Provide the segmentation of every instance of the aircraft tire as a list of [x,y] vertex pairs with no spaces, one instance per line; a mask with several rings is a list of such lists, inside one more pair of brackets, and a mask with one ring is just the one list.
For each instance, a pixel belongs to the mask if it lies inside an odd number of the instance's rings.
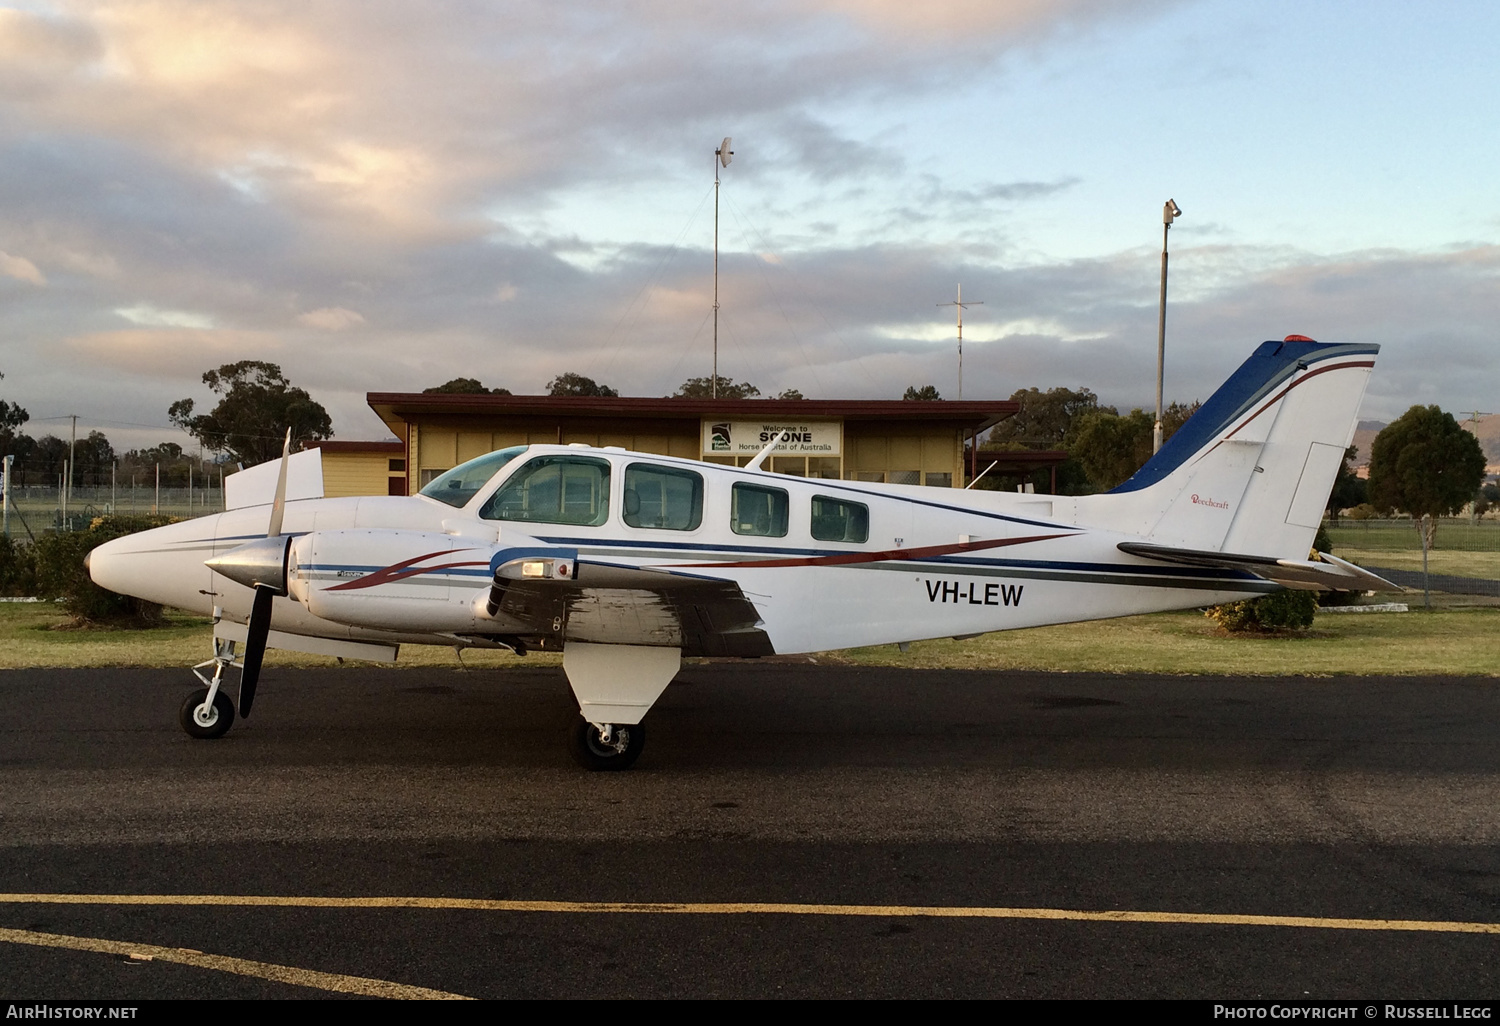
[[179,711],[179,724],[188,735],[196,739],[214,739],[220,737],[228,731],[235,717],[234,703],[222,689],[217,692],[213,707],[214,718],[208,723],[200,722],[195,714],[197,709],[204,704],[208,694],[208,688],[198,688],[186,697]]
[[614,731],[623,744],[607,744],[601,743],[599,729],[580,716],[569,732],[569,750],[575,761],[584,768],[593,771],[615,771],[629,769],[639,757],[644,746],[645,732],[641,724],[615,726]]

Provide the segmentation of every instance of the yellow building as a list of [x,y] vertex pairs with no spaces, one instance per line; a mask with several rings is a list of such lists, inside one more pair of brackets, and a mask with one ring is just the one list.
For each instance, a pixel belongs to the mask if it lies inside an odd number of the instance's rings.
[[407,479],[405,445],[402,441],[329,441],[310,443],[308,447],[322,450],[322,465],[325,495],[331,497],[365,495],[405,495]]
[[494,450],[518,444],[569,443],[608,446],[734,465],[747,464],[773,434],[790,433],[770,458],[769,470],[798,476],[962,488],[973,469],[965,466],[968,440],[1018,410],[1010,401],[724,400],[475,395],[426,393],[369,393],[368,402],[400,442],[323,442],[325,495],[409,494],[459,463]]

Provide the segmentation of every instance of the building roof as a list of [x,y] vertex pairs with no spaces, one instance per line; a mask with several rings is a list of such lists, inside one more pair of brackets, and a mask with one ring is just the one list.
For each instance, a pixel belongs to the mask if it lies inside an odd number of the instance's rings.
[[1002,473],[1027,472],[1059,465],[1067,461],[1069,453],[1063,450],[1018,450],[988,449],[980,447],[976,457],[981,469],[991,463],[996,464],[996,469]]
[[390,454],[396,455],[403,454],[405,450],[405,443],[398,440],[368,441],[350,440],[324,440],[306,443],[305,449],[320,449],[328,453],[351,453]]
[[468,416],[587,419],[700,420],[706,418],[743,419],[838,419],[847,422],[943,422],[973,430],[985,430],[1019,411],[1019,404],[1008,400],[977,401],[702,399],[635,397],[568,397],[477,394],[368,392],[367,403],[395,434],[402,434],[401,424],[417,418],[447,416]]

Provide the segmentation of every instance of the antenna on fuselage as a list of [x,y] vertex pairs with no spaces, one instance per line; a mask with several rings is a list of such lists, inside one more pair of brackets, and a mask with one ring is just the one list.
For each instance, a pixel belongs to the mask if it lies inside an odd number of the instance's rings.
[[777,445],[789,438],[791,432],[783,430],[775,433],[771,440],[751,462],[746,465],[745,469],[754,470],[759,470],[767,457]]

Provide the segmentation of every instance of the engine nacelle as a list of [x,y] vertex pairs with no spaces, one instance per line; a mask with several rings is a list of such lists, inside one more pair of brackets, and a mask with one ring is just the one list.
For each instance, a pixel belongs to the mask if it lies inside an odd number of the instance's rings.
[[[496,545],[456,535],[392,529],[349,529],[313,532],[294,539],[288,559],[288,592],[315,616],[353,626],[402,631],[473,632],[479,624],[475,609],[476,597],[487,595],[492,579],[491,559]],[[495,623],[486,620],[484,628],[492,631]]]

